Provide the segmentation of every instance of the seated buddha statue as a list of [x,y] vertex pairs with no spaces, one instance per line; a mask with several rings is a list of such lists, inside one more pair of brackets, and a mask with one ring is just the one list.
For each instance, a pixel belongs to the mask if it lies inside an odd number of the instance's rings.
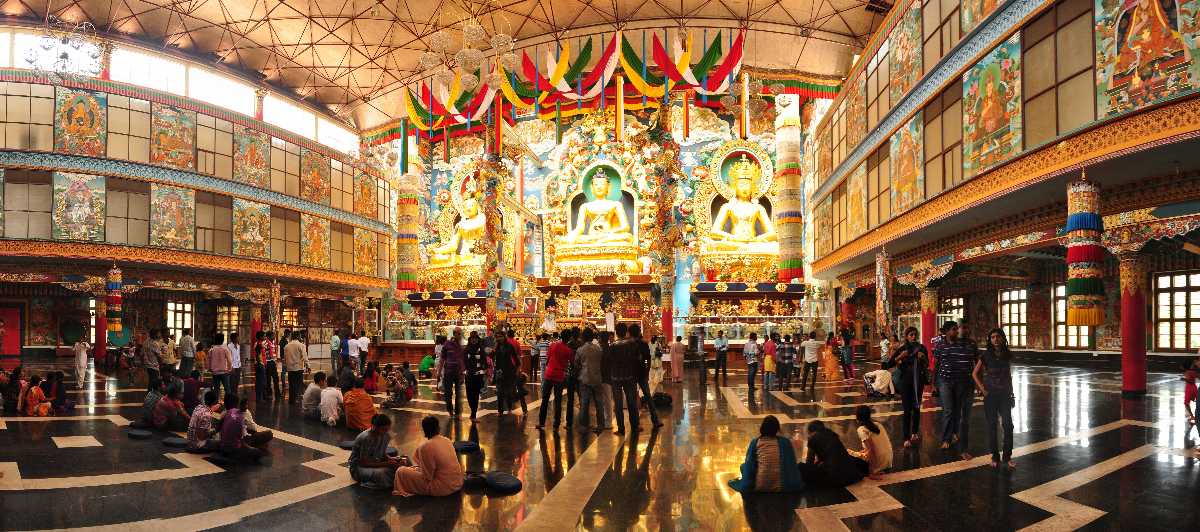
[[779,253],[778,237],[770,217],[763,205],[757,201],[754,188],[759,179],[761,170],[743,154],[740,160],[733,164],[729,172],[729,178],[733,181],[735,196],[721,206],[713,220],[713,224],[703,241],[703,250],[716,253],[739,252],[756,254]]
[[478,201],[472,194],[463,199],[461,218],[455,225],[449,241],[445,244],[431,249],[429,255],[429,267],[446,267],[472,265],[482,265],[484,257],[472,251],[476,241],[483,236],[486,221]]
[[569,245],[583,246],[592,245],[617,244],[630,245],[634,244],[634,238],[622,203],[608,198],[610,187],[610,181],[604,169],[600,168],[591,179],[591,187],[594,199],[581,205],[573,229],[563,237],[563,242]]

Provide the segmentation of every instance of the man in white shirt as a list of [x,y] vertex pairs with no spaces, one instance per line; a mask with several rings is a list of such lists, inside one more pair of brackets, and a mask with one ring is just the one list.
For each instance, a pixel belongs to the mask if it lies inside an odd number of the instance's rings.
[[93,347],[82,337],[74,344],[73,348],[77,372],[77,387],[81,389],[84,388],[85,382],[86,372],[88,361],[88,351]]
[[232,369],[230,380],[231,378],[230,386],[232,393],[240,395],[240,384],[242,373],[242,361],[240,355],[240,344],[237,332],[229,334],[229,340],[226,346],[229,350]]
[[352,370],[358,371],[360,366],[360,360],[361,344],[359,340],[352,335],[348,342],[349,357]]
[[330,376],[327,380],[327,386],[321,390],[319,408],[321,421],[330,426],[336,426],[341,418],[342,411],[343,395],[338,385],[337,378]]
[[296,404],[299,400],[303,383],[303,373],[308,364],[306,343],[302,339],[302,332],[292,332],[292,337],[290,341],[284,348],[284,366],[287,373],[288,391],[288,400],[290,404]]
[[716,359],[714,365],[714,379],[723,374],[727,378],[727,357],[729,341],[724,334],[724,330],[718,330],[717,336],[714,340],[714,346],[716,354]]
[[807,339],[800,345],[803,349],[803,357],[804,367],[802,375],[802,384],[801,389],[805,388],[810,371],[812,375],[812,383],[810,387],[814,389],[818,374],[818,363],[821,351],[825,346],[824,342],[817,340],[815,331],[811,331]]
[[359,374],[361,375],[365,375],[366,366],[368,361],[370,340],[365,330],[359,332],[358,345],[360,359]]
[[326,373],[318,371],[314,376],[313,380],[304,392],[301,405],[303,416],[307,419],[320,420],[321,416],[320,407],[321,397],[322,393],[326,386]]
[[748,340],[743,347],[743,354],[745,358],[747,367],[748,386],[751,393],[755,390],[755,384],[758,368],[758,358],[760,347],[757,343],[757,333],[751,333]]
[[180,357],[180,370],[179,375],[185,376],[190,375],[194,368],[195,358],[195,342],[190,329],[183,329],[182,334],[177,346],[177,352]]

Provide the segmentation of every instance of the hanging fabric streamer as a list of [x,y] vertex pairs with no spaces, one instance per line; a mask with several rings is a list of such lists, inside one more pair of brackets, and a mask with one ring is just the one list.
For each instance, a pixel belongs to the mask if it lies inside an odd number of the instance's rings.
[[1105,310],[1105,291],[1103,281],[1103,270],[1105,255],[1101,242],[1104,221],[1100,215],[1100,198],[1098,185],[1087,180],[1086,169],[1078,180],[1068,184],[1068,217],[1065,229],[1065,244],[1067,248],[1067,324],[1079,326],[1098,326],[1104,324]]
[[106,299],[107,309],[107,329],[109,333],[114,333],[119,336],[123,329],[121,317],[122,317],[123,281],[122,271],[114,265],[107,273],[106,283],[107,295]]

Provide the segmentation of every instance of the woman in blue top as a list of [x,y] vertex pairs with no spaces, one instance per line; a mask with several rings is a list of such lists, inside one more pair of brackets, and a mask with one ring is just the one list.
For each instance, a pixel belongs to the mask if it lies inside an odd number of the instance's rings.
[[764,418],[760,428],[760,436],[751,441],[744,462],[741,467],[741,478],[729,481],[729,486],[740,493],[763,492],[793,492],[803,489],[804,483],[800,474],[791,441],[778,435],[781,425],[775,416],[769,415]]

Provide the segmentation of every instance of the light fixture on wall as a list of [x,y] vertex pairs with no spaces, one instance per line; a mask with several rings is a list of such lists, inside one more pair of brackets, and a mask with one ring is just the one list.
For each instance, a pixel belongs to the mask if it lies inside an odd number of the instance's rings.
[[95,27],[89,22],[74,23],[49,15],[35,46],[29,48],[22,59],[26,67],[51,80],[58,81],[73,80],[77,78],[98,76],[102,67],[99,60],[102,53],[100,43],[96,36]]

